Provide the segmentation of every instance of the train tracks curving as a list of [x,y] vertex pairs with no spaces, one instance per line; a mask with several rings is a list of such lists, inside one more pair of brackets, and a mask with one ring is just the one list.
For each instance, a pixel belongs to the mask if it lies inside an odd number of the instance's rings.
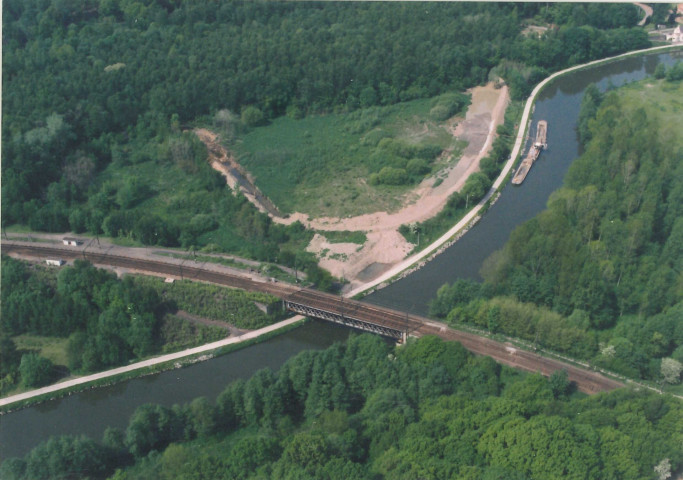
[[549,375],[558,370],[566,370],[570,381],[575,382],[580,390],[590,394],[616,389],[625,385],[597,372],[546,357],[471,333],[451,329],[445,325],[426,318],[325,293],[278,282],[260,281],[234,274],[212,270],[202,266],[186,265],[170,259],[147,259],[111,253],[109,249],[87,250],[89,248],[2,241],[2,252],[39,259],[56,258],[71,260],[82,258],[96,265],[124,268],[145,273],[207,282],[234,288],[267,293],[285,299],[308,305],[308,306],[403,331],[415,336],[434,335],[450,341],[458,341],[466,348],[476,354],[489,356],[500,363],[524,370]]

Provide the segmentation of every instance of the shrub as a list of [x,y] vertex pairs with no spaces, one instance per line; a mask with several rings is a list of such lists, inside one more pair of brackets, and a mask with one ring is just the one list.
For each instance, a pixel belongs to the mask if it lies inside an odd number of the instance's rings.
[[389,185],[402,185],[408,183],[408,176],[406,170],[401,168],[385,167],[380,170],[378,177],[379,183]]
[[432,102],[433,105],[430,111],[430,116],[437,121],[444,121],[461,111],[469,102],[469,97],[460,93],[449,93],[440,96]]
[[241,119],[244,124],[249,127],[253,127],[258,126],[263,124],[264,120],[264,115],[262,111],[256,107],[250,106],[244,109],[241,114]]
[[442,104],[439,104],[430,109],[429,115],[435,120],[438,121],[443,121],[447,120],[450,116],[450,112],[447,106]]
[[410,160],[407,164],[406,170],[409,175],[416,176],[421,176],[429,172],[430,170],[429,166],[425,160],[417,158]]
[[34,353],[29,353],[22,356],[19,368],[23,384],[27,387],[39,387],[50,383],[53,373],[53,365],[51,361]]
[[491,185],[489,178],[484,173],[476,172],[468,178],[461,192],[461,196],[468,198],[469,205],[477,201],[484,197]]
[[375,128],[366,134],[361,140],[361,144],[368,146],[377,146],[379,142],[385,138],[390,137],[390,134],[384,130],[380,128]]
[[669,81],[678,81],[683,79],[683,62],[678,62],[666,72],[666,79]]

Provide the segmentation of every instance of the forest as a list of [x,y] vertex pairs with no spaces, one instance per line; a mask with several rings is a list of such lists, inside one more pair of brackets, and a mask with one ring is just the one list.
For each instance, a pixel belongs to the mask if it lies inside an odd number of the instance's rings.
[[678,100],[683,91],[683,62],[669,68],[657,68],[656,77],[603,94],[593,85],[585,91],[577,130],[586,150],[569,168],[563,187],[552,195],[545,211],[516,229],[502,250],[493,254],[482,267],[483,284],[461,280],[440,289],[430,312],[455,324],[473,324],[492,333],[502,333],[527,340],[535,345],[589,360],[593,364],[631,377],[648,379],[665,384],[678,384],[683,366],[683,296],[682,286],[683,230],[683,143],[679,134],[682,126]]
[[[303,265],[314,284],[329,289],[333,280],[315,268],[315,259],[303,251],[312,235],[297,225],[286,227],[275,225],[240,196],[230,195],[221,177],[207,165],[205,147],[187,130],[196,124],[216,128],[232,122],[237,129],[249,129],[283,115],[299,116],[358,109],[457,92],[503,75],[516,98],[523,98],[538,80],[554,69],[650,45],[645,32],[634,26],[641,13],[634,5],[605,4],[421,3],[214,2],[210,1],[10,0],[3,3],[2,227],[105,235],[138,244],[175,246],[232,252],[256,259]],[[528,22],[555,26],[539,37],[520,33]],[[387,171],[382,181],[396,181]]]
[[52,437],[22,458],[7,458],[0,467],[0,476],[8,480],[88,477],[118,480],[149,479],[264,479],[269,478],[346,480],[351,479],[533,479],[666,479],[680,467],[683,457],[678,447],[683,439],[683,412],[679,400],[651,392],[623,389],[587,397],[574,391],[562,370],[547,378],[502,367],[489,358],[473,356],[459,344],[427,336],[398,347],[365,333],[322,351],[305,351],[287,361],[277,373],[264,368],[247,380],[239,380],[228,385],[215,401],[202,397],[182,406],[142,405],[132,415],[126,429],[107,428],[100,442],[83,436]]
[[[73,267],[64,267],[57,273],[53,270],[3,256],[1,275],[2,316],[0,320],[0,393],[4,394],[18,386],[32,388],[51,383],[68,372],[81,374],[99,371],[158,353],[166,353],[224,338],[230,334],[226,328],[192,323],[175,314],[180,310],[203,317],[230,323],[239,328],[254,329],[273,323],[281,318],[281,311],[266,315],[255,304],[271,305],[276,299],[267,295],[184,281],[168,285],[158,278],[126,276],[120,281],[113,273],[94,267],[84,260],[76,260]],[[32,338],[46,337],[66,346],[56,358],[65,358],[64,364],[57,364],[32,349],[24,349],[17,346],[26,335]]]

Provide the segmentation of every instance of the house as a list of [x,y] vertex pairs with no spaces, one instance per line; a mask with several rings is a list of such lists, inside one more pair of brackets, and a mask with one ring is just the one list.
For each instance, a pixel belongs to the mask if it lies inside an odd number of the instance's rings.
[[61,259],[46,259],[46,264],[50,266],[61,266],[65,264],[66,262],[65,260]]
[[66,245],[75,246],[79,246],[83,244],[83,240],[78,239],[70,237],[64,237],[63,240],[63,244]]
[[669,34],[666,35],[666,39],[667,41],[671,41],[673,43],[678,43],[683,42],[683,31],[681,25],[679,25],[674,29],[673,33]]

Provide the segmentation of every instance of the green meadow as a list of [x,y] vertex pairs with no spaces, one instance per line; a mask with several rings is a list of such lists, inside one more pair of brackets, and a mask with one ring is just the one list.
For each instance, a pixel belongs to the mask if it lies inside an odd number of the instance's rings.
[[658,134],[663,138],[674,141],[679,144],[683,144],[683,138],[680,134],[683,123],[683,86],[683,81],[672,82],[650,78],[646,80],[630,84],[618,90],[623,105],[631,109],[643,108],[649,114],[654,114],[659,120]]
[[441,151],[454,148],[456,159],[458,150],[464,148],[464,142],[456,141],[443,122],[456,113],[462,115],[470,99],[461,94],[446,94],[439,97],[411,101],[389,106],[368,108],[348,113],[339,113],[301,118],[282,117],[265,126],[254,128],[245,134],[231,147],[236,153],[241,164],[253,175],[259,188],[284,212],[304,212],[314,216],[351,216],[379,210],[391,211],[400,205],[401,197],[424,178],[435,174],[445,166],[440,157]]

